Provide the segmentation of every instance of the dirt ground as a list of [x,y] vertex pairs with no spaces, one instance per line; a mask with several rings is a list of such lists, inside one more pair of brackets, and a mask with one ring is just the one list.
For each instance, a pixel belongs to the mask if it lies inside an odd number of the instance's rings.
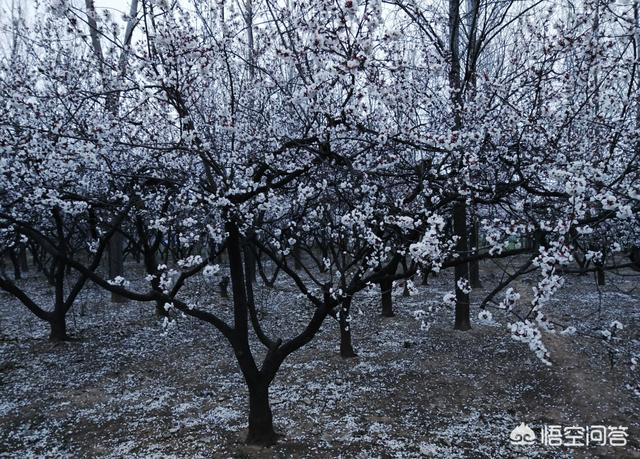
[[[630,364],[632,357],[640,358],[640,289],[637,276],[610,276],[610,283],[598,291],[591,276],[571,277],[547,309],[554,319],[578,324],[578,330],[596,334],[616,319],[626,326],[612,342],[576,335],[545,334],[543,338],[554,364],[546,367],[525,344],[512,340],[507,325],[513,318],[494,313],[494,323],[479,322],[477,304],[473,306],[473,330],[466,332],[452,331],[452,312],[442,306],[442,296],[451,289],[452,281],[446,272],[411,297],[403,297],[399,288],[394,298],[397,317],[380,318],[378,292],[374,290],[356,297],[351,317],[357,358],[344,360],[338,356],[338,325],[330,318],[314,341],[286,360],[270,391],[276,428],[284,435],[276,447],[264,449],[245,446],[242,441],[246,428],[247,394],[228,344],[210,325],[184,318],[165,331],[153,314],[153,305],[108,303],[108,297],[93,288],[82,295],[69,320],[71,332],[79,341],[55,345],[46,340],[47,328],[8,295],[0,293],[0,457],[127,457],[206,457],[411,458],[415,457],[468,458],[568,457],[640,458],[640,370]],[[538,433],[542,425],[580,426],[599,425],[628,427],[628,446],[612,448],[581,447],[511,446],[508,433],[523,421]],[[257,292],[262,315],[271,331],[300,330],[309,314],[308,307],[287,284],[278,284],[276,289]],[[200,285],[193,288],[204,303],[229,311],[230,305]],[[414,310],[431,308],[426,331],[414,317]],[[26,279],[40,298],[52,294],[35,279]],[[488,291],[497,281],[491,273],[482,280]],[[524,280],[518,288],[531,288],[531,282]],[[486,289],[472,293],[477,301]]]

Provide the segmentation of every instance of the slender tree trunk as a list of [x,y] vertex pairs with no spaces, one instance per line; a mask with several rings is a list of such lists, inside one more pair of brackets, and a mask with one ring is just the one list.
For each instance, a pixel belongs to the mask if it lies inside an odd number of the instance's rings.
[[24,273],[28,272],[29,268],[27,249],[24,247],[20,248],[19,256],[21,268],[21,271]]
[[344,358],[350,358],[357,357],[352,344],[351,326],[349,320],[349,316],[352,299],[352,296],[346,298],[343,302],[339,312],[340,340],[340,355]]
[[546,239],[545,235],[543,231],[539,229],[534,230],[533,239],[533,249],[536,253],[542,246],[546,245]]
[[247,265],[247,282],[251,282],[253,285],[256,281],[256,274],[257,270],[256,268],[257,264],[257,260],[255,254],[253,250],[247,246],[244,247],[245,257],[245,262]]
[[633,265],[632,269],[636,270],[636,271],[640,270],[640,247],[635,247],[634,245],[631,250],[629,255],[629,259],[630,259]]
[[319,247],[323,262],[320,265],[319,271],[323,273],[327,271],[327,269],[324,263],[324,259],[329,258],[329,254],[328,247],[323,238],[323,240],[320,245]]
[[[449,15],[448,19],[449,31],[449,56],[450,60],[449,81],[454,120],[454,130],[459,132],[462,128],[462,115],[463,103],[461,79],[461,64],[459,48],[460,30],[460,0],[449,0]],[[454,270],[456,303],[455,308],[455,321],[454,328],[460,330],[470,330],[469,303],[469,295],[459,287],[461,282],[468,282],[469,274],[468,263],[463,263],[455,266]],[[457,236],[456,251],[460,257],[464,257],[468,254],[467,209],[464,195],[455,204],[453,210],[453,233]],[[463,164],[464,152],[460,149],[460,168]]]
[[269,384],[260,381],[253,384],[249,384],[249,426],[248,435],[246,440],[248,444],[263,446],[270,446],[276,443],[278,435],[275,433],[269,399]]
[[165,310],[164,306],[164,302],[158,300],[155,307],[156,315],[159,318],[169,317],[167,310]]
[[381,295],[382,307],[382,315],[385,317],[394,317],[392,297],[392,291],[393,281],[390,279],[385,279],[380,282]]
[[294,268],[294,269],[298,271],[302,269],[301,258],[302,252],[300,249],[299,245],[296,243],[293,248]]
[[[481,288],[482,284],[480,280],[480,273],[479,260],[475,259],[469,263],[469,269],[470,283],[472,288]],[[479,233],[477,218],[475,214],[472,217],[472,223],[469,242],[471,247],[471,251],[472,255],[478,255],[479,237],[478,231]]]
[[18,256],[14,248],[9,251],[9,257],[12,263],[14,270],[14,279],[19,281],[22,277],[22,272],[20,262],[18,258]]
[[602,266],[598,266],[596,271],[597,283],[599,286],[603,286],[606,284],[605,277],[605,272]]
[[51,268],[51,270],[45,273],[47,278],[47,281],[50,286],[55,287],[56,282],[55,281],[55,269],[53,268]]
[[228,290],[229,283],[230,281],[228,276],[223,276],[219,283],[220,292],[220,296],[223,298],[227,298],[229,297]]
[[[123,266],[123,235],[118,231],[116,231],[109,243],[108,259],[109,269],[109,275],[110,279],[114,279],[115,277],[122,276],[124,271]],[[122,303],[127,301],[126,298],[116,293],[112,292],[111,297],[111,301],[115,303]]]
[[[456,303],[455,306],[455,321],[454,328],[457,330],[467,330],[471,329],[470,320],[469,294],[465,290],[461,289],[459,284],[468,279],[468,263],[461,263],[456,265],[454,270]],[[468,250],[467,239],[466,216],[466,204],[463,199],[456,203],[454,210],[454,232],[458,239],[456,245],[456,251],[462,257],[466,257]]]

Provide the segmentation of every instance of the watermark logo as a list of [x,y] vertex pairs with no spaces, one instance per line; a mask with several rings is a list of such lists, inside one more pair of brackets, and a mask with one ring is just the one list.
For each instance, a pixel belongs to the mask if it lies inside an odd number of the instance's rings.
[[627,445],[628,433],[628,427],[620,426],[590,425],[592,426],[575,426],[543,425],[540,429],[539,439],[533,430],[526,423],[522,423],[511,431],[509,438],[512,445],[525,446],[531,446],[538,440],[544,446],[549,446],[556,447],[561,446],[570,447],[593,446],[611,446],[615,447]]
[[527,425],[524,422],[515,428],[514,428],[510,434],[510,440],[513,445],[533,445],[536,439],[536,436],[533,430]]

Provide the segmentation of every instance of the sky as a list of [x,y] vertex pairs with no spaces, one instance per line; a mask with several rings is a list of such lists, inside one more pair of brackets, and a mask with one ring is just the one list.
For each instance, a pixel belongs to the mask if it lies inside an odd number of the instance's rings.
[[[45,3],[49,0],[43,0],[39,1],[33,0],[0,0],[0,55],[4,54],[10,46],[10,34],[7,30],[7,26],[10,24],[11,18],[12,4],[14,7],[21,6],[27,21],[30,22],[33,18],[37,3]],[[114,13],[113,18],[117,20],[121,18],[123,14],[129,11],[130,0],[94,0],[97,10],[109,9]],[[81,8],[84,8],[84,0],[67,0]]]
[[119,12],[125,13],[129,8],[129,2],[126,0],[95,0],[96,8],[109,8]]

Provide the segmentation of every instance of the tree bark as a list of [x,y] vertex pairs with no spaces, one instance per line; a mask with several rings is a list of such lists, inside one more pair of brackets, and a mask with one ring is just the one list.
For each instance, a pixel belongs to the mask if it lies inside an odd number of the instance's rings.
[[293,248],[293,250],[294,268],[296,271],[300,271],[303,267],[301,261],[302,252],[300,249],[299,244],[296,243]]
[[165,302],[157,300],[156,303],[155,308],[156,316],[159,318],[169,317],[169,313],[168,312],[164,307],[164,303]]
[[274,431],[272,414],[269,399],[269,385],[261,381],[249,385],[249,427],[246,442],[252,445],[267,446],[271,446],[276,443],[278,436]]
[[340,355],[344,358],[358,357],[353,348],[350,322],[348,321],[352,299],[351,295],[344,300],[340,309],[339,316],[340,338]]
[[256,270],[257,261],[255,253],[249,247],[245,246],[243,251],[245,252],[244,256],[245,258],[245,262],[247,265],[247,277],[246,281],[255,284],[256,280],[256,276],[257,268]]
[[[449,32],[449,56],[450,60],[449,81],[454,120],[454,131],[459,132],[462,128],[462,114],[463,102],[461,80],[461,67],[459,47],[460,31],[460,0],[449,0],[449,14],[448,18]],[[461,263],[456,265],[454,270],[456,302],[455,307],[455,321],[454,328],[460,330],[470,330],[469,303],[469,295],[459,287],[459,283],[464,280],[468,282],[469,274],[468,263]],[[456,249],[458,256],[463,257],[468,256],[468,236],[466,220],[467,216],[465,197],[463,195],[455,204],[453,210],[453,233],[457,236]],[[460,168],[463,164],[464,152],[460,150]]]
[[[469,269],[470,283],[472,288],[481,288],[482,284],[480,280],[480,274],[479,259],[474,259],[469,264]],[[472,223],[469,242],[472,250],[472,255],[477,255],[478,253],[479,238],[477,216],[476,218],[475,213],[472,217]]]
[[223,298],[228,298],[229,294],[228,293],[229,277],[227,276],[223,276],[218,285],[220,290],[220,296]]
[[23,247],[20,249],[19,256],[21,268],[21,271],[24,273],[28,272],[29,269],[28,256],[26,247]]
[[[123,237],[121,232],[117,231],[113,236],[109,243],[108,259],[109,269],[109,274],[110,280],[123,275]],[[112,291],[111,296],[111,301],[115,303],[122,303],[127,301],[126,298]]]
[[[459,287],[459,283],[468,279],[468,263],[460,263],[455,266],[454,274],[455,280],[455,294],[456,298],[455,311],[455,320],[454,329],[464,331],[471,329],[470,320],[469,294]],[[461,257],[465,257],[468,253],[466,218],[466,205],[465,201],[461,199],[454,207],[454,232],[458,239],[456,245],[456,251]]]
[[382,309],[382,316],[387,317],[394,317],[395,315],[393,310],[392,293],[392,289],[393,281],[390,279],[386,279],[381,281],[380,282],[381,295]]
[[66,318],[62,306],[56,306],[53,318],[49,321],[50,327],[50,335],[49,339],[52,341],[67,341],[69,338],[66,331]]
[[429,285],[428,280],[429,276],[431,273],[431,271],[427,269],[424,269],[423,273],[422,271],[422,285],[425,286]]
[[20,261],[18,255],[15,250],[16,249],[11,249],[9,252],[9,257],[12,263],[14,270],[14,279],[17,280],[21,280],[22,276],[22,273]]

